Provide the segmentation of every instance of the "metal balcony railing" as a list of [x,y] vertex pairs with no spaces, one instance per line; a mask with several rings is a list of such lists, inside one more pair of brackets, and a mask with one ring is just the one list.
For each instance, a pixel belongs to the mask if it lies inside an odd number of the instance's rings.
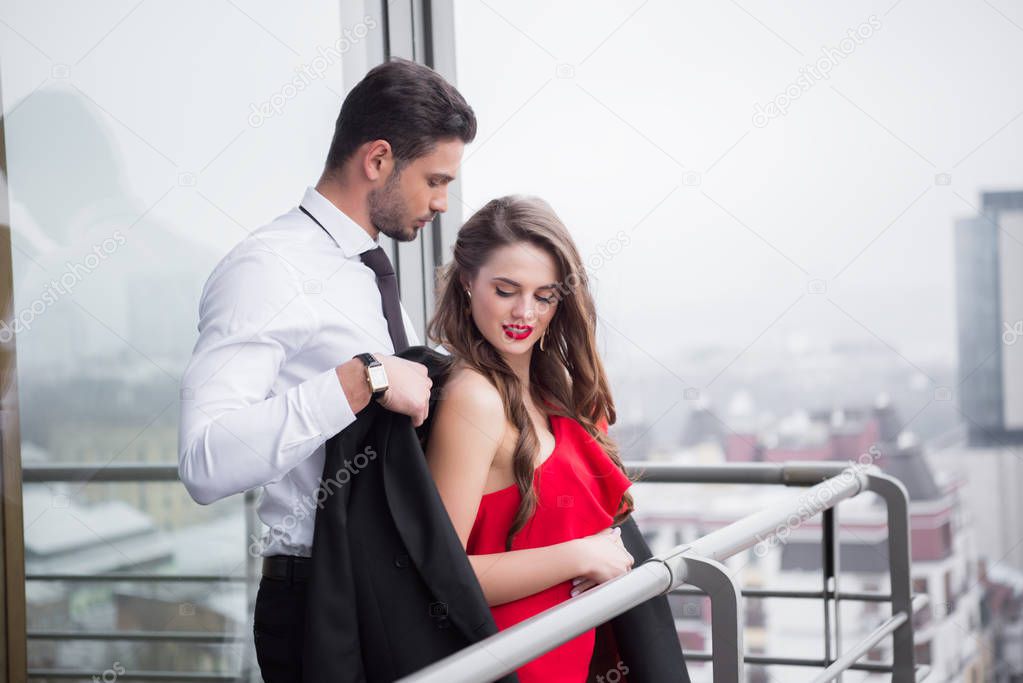
[[[687,661],[711,661],[715,683],[743,681],[745,664],[797,666],[822,669],[811,680],[816,683],[834,680],[847,670],[889,673],[894,683],[923,680],[929,668],[914,666],[913,613],[927,603],[925,596],[911,597],[908,494],[900,482],[876,469],[835,462],[730,464],[709,466],[630,462],[625,466],[644,483],[760,484],[807,488],[796,504],[786,501],[748,516],[703,537],[652,558],[623,575],[402,679],[404,683],[472,683],[497,679],[555,647],[653,597],[670,592],[680,594],[705,594],[711,599],[711,652],[686,652]],[[817,515],[822,517],[822,581],[820,590],[741,589],[722,561]],[[838,537],[835,510],[838,503],[867,491],[877,493],[886,503],[890,589],[888,594],[839,591]],[[777,657],[745,654],[743,647],[743,598],[822,599],[824,658]],[[109,465],[101,469],[77,465],[35,465],[24,468],[24,482],[144,482],[177,480],[176,465]],[[890,602],[892,614],[858,642],[841,652],[838,636],[838,605],[839,601]],[[118,640],[211,643],[237,640],[234,635],[184,632],[28,632],[28,640]],[[224,581],[221,576],[29,574],[26,581]],[[123,676],[124,680],[184,680],[205,681],[252,680],[253,671],[217,674],[133,670]],[[887,663],[860,662],[872,648],[891,636],[893,659]],[[81,678],[94,672],[71,670],[29,670],[29,679]],[[251,609],[258,576],[257,558],[251,558],[245,575],[226,579],[247,582]],[[255,494],[246,494],[247,535],[258,527],[253,513]]]
[[[240,671],[217,673],[202,672],[130,670],[118,676],[118,681],[187,681],[195,683],[214,683],[233,682],[256,683],[260,678],[256,669],[251,634],[245,636],[224,632],[165,630],[161,631],[117,630],[30,630],[26,634],[28,641],[93,641],[189,643],[206,645],[235,643],[241,640],[251,656],[245,657]],[[179,482],[178,467],[174,464],[109,464],[102,467],[73,464],[40,464],[26,465],[22,472],[23,483],[130,483]],[[248,615],[253,613],[260,574],[259,559],[248,553],[244,575],[196,574],[139,574],[127,572],[99,574],[26,573],[25,581],[54,582],[187,583],[211,584],[220,583],[245,584]],[[34,680],[92,680],[97,671],[83,669],[53,669],[29,668],[28,678]],[[245,540],[261,534],[261,525],[255,513],[257,490],[244,493],[245,521],[245,539],[239,539],[240,547],[246,552]]]
[[[797,503],[783,502],[739,520],[697,540],[654,557],[624,575],[490,637],[403,679],[401,683],[472,683],[497,679],[557,646],[655,596],[676,590],[685,583],[696,587],[711,599],[711,653],[685,653],[689,661],[711,660],[715,683],[744,682],[744,663],[812,667],[824,669],[811,680],[815,683],[830,682],[849,669],[890,674],[894,683],[922,680],[929,670],[914,667],[912,614],[926,603],[926,596],[911,599],[908,494],[899,481],[877,470],[834,462],[785,464],[733,464],[716,466],[628,463],[630,470],[641,472],[643,482],[773,484],[810,487]],[[742,591],[722,561],[818,514],[823,514],[823,575],[821,591]],[[838,588],[838,546],[834,510],[838,503],[868,490],[878,494],[887,506],[890,594],[842,594]],[[743,648],[742,597],[820,598],[824,601],[824,659],[745,655]],[[832,623],[837,621],[839,600],[863,600],[891,602],[892,615],[846,652],[832,654]],[[890,635],[893,640],[893,661],[883,664],[859,662],[874,646]]]

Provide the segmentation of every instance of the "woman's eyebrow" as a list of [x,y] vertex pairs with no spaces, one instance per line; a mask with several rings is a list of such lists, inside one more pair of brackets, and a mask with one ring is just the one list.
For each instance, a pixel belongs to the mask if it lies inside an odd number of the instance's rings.
[[[521,287],[521,284],[509,278],[501,276],[496,276],[491,280],[497,280],[505,282],[513,286]],[[553,284],[544,285],[537,288],[538,289],[552,289],[557,287],[557,283],[551,283]]]

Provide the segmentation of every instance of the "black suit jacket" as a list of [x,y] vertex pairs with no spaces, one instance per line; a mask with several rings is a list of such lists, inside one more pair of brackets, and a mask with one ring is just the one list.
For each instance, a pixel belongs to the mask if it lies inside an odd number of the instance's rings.
[[[387,411],[372,401],[353,424],[327,442],[319,510],[316,514],[303,660],[303,679],[310,683],[391,682],[498,632],[483,593],[427,468],[424,452],[432,420],[415,429],[408,417]],[[667,600],[661,595],[623,614],[600,629],[592,671],[605,677],[611,669],[628,667],[628,683],[669,683],[689,681]],[[414,346],[397,355],[426,365],[433,383],[430,402],[432,416],[452,359],[423,346]],[[651,555],[635,523],[629,520],[622,525],[622,539],[638,565]],[[512,673],[500,680],[505,683],[518,681]]]

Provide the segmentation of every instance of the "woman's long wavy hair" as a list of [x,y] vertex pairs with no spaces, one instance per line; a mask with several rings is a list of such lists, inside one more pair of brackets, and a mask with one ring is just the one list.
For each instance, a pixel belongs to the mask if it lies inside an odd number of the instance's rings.
[[[507,420],[517,429],[518,436],[513,455],[513,470],[521,502],[506,539],[506,550],[510,550],[514,536],[523,528],[536,509],[537,497],[532,484],[540,442],[524,403],[520,383],[497,349],[486,340],[472,320],[465,284],[474,279],[496,248],[526,242],[546,251],[558,266],[557,306],[548,328],[543,350],[533,348],[530,366],[530,394],[535,406],[549,405],[551,413],[576,419],[620,469],[624,470],[616,443],[596,426],[602,416],[612,425],[616,419],[616,412],[595,340],[596,315],[587,275],[574,242],[553,209],[540,198],[514,195],[491,200],[465,223],[457,235],[453,260],[441,270],[436,311],[426,330],[430,339],[445,346],[450,353],[486,377],[502,396]],[[615,518],[615,524],[627,518],[633,507],[632,496],[626,492]]]

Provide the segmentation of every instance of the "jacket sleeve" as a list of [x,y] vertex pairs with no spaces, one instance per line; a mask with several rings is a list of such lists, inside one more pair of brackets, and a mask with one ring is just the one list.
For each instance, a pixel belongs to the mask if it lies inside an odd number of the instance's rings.
[[203,505],[243,491],[276,482],[312,455],[324,442],[353,423],[355,416],[333,366],[274,396],[274,389],[285,360],[299,353],[319,327],[317,315],[290,267],[274,254],[258,249],[222,262],[204,287],[200,305],[199,336],[181,381],[178,456],[180,479],[193,499]]

